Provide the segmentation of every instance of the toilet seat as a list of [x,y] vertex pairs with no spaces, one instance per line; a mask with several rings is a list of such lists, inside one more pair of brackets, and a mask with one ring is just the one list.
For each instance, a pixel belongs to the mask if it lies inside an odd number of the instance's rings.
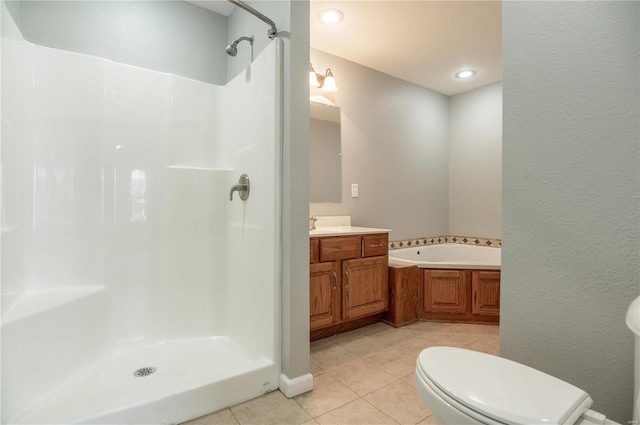
[[483,423],[505,423],[517,425],[528,425],[533,423],[572,424],[591,406],[592,401],[588,394],[576,387],[552,376],[518,363],[499,357],[464,349],[449,347],[431,347],[421,352],[418,358],[416,372],[419,384],[427,386],[446,402],[467,415]]

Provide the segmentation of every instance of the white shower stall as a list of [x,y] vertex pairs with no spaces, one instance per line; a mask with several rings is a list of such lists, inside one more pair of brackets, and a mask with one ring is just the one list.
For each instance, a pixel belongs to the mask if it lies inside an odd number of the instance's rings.
[[[280,369],[280,176],[282,40],[276,39],[238,76],[222,86],[29,43],[22,39],[17,28],[3,30],[1,57],[1,253],[2,321],[1,325],[2,423],[70,424],[75,423],[179,423],[277,389]],[[247,201],[229,190],[246,173],[251,181]]]

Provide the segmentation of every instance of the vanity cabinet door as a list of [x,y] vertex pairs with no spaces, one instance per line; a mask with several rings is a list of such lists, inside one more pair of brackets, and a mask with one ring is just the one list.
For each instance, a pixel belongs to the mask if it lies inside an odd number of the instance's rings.
[[320,241],[316,238],[311,238],[313,239],[310,239],[309,251],[310,255],[310,264],[316,263],[319,262]]
[[423,304],[424,312],[430,313],[467,314],[467,303],[468,283],[467,272],[463,270],[424,270]]
[[345,320],[351,320],[383,312],[387,310],[388,306],[388,256],[380,256],[343,261],[343,271],[342,275],[343,283],[343,315]]
[[340,321],[341,317],[340,306],[340,294],[341,294],[339,270],[340,262],[326,262],[324,263],[316,263],[310,265],[310,329],[312,330],[324,327]]
[[500,310],[500,271],[472,271],[472,314],[477,315],[499,316]]

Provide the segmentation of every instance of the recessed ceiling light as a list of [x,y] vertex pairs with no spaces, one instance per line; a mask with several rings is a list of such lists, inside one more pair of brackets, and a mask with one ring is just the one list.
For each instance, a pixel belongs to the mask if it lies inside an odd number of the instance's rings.
[[476,71],[472,69],[465,69],[467,70],[462,70],[457,72],[455,75],[456,78],[459,78],[464,79],[469,78],[475,75],[476,73]]
[[319,12],[319,19],[322,23],[331,25],[336,24],[342,21],[344,16],[340,10],[334,9],[327,9]]

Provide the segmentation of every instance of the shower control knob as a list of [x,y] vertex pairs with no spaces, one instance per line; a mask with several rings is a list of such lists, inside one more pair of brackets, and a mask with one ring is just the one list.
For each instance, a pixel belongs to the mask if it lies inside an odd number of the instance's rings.
[[232,201],[233,199],[233,193],[237,191],[239,194],[240,199],[244,201],[248,199],[250,191],[250,183],[249,178],[247,174],[242,174],[237,184],[232,185],[229,195],[229,200]]

